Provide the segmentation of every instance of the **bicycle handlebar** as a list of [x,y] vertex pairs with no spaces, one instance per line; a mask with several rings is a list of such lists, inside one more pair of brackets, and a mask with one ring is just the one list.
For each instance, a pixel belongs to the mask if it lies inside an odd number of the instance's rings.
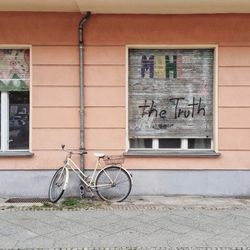
[[61,146],[62,150],[69,153],[70,154],[79,154],[80,155],[87,154],[87,151],[83,151],[83,149],[81,152],[81,150],[78,152],[65,149],[65,145],[63,143]]

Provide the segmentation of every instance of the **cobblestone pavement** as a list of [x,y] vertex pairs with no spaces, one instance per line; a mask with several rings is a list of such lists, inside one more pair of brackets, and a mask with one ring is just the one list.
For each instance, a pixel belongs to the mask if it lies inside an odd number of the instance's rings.
[[249,200],[223,199],[211,199],[205,203],[205,198],[195,199],[191,202],[180,198],[173,198],[167,201],[158,203],[154,201],[143,199],[121,205],[114,205],[101,209],[85,209],[73,211],[67,210],[59,211],[55,210],[31,211],[24,209],[17,208],[0,210],[0,249],[61,249],[95,248],[128,249],[206,249],[210,250],[215,249],[221,249],[225,250],[230,249],[250,249],[250,209]]

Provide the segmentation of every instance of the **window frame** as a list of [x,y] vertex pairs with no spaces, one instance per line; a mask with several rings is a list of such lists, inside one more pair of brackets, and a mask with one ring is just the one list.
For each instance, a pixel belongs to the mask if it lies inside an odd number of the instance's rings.
[[[177,152],[177,155],[182,155],[180,154],[186,155],[186,152],[194,153],[194,156],[198,151],[198,155],[203,152],[208,155],[210,155],[210,152],[214,152],[217,155],[219,155],[218,146],[218,44],[203,44],[198,45],[194,44],[188,45],[183,44],[177,45],[152,45],[138,44],[134,45],[131,45],[126,45],[126,65],[125,63],[126,71],[126,81],[125,91],[126,95],[125,99],[126,103],[125,105],[126,113],[126,149],[125,149],[127,153],[132,152],[132,155],[136,155],[133,152],[144,152],[149,155],[157,155],[157,152],[170,153]],[[214,62],[213,69],[214,69],[213,84],[213,137],[211,140],[211,149],[187,149],[187,147],[183,147],[183,141],[186,141],[186,145],[188,139],[181,138],[181,149],[157,148],[153,146],[149,149],[141,148],[143,149],[137,148],[130,148],[129,135],[129,121],[128,117],[129,103],[129,72],[128,68],[129,64],[129,49],[214,49]],[[161,138],[156,138],[157,140]],[[142,155],[140,153],[138,155]]]
[[[9,149],[5,148],[6,144],[3,146],[1,141],[0,152],[0,157],[3,156],[31,156],[33,155],[32,150],[32,46],[30,45],[0,45],[0,49],[29,49],[30,61],[30,65],[29,70],[30,70],[29,91],[29,148],[27,149]],[[3,137],[2,132],[5,131],[9,131],[9,112],[2,117],[2,111],[6,111],[7,107],[9,107],[9,98],[7,98],[7,92],[3,92],[3,94],[6,98],[5,103],[3,108],[1,104],[1,118],[0,120],[1,124],[1,138]],[[1,140],[7,139],[9,135],[9,133],[8,132],[4,134],[4,139]],[[5,102],[1,100],[2,104]],[[4,126],[3,127],[2,120],[4,124]],[[1,94],[0,92],[1,96],[2,98],[2,92]]]

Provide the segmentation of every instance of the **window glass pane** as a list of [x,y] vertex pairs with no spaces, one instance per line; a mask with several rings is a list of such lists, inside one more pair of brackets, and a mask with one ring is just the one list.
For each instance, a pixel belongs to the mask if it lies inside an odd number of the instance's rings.
[[130,148],[152,148],[152,139],[130,139]]
[[211,139],[188,139],[188,148],[191,149],[210,149],[211,147]]
[[181,139],[159,139],[159,148],[180,148],[181,146]]
[[29,93],[28,91],[26,92],[9,92],[9,149],[28,149],[29,147]]

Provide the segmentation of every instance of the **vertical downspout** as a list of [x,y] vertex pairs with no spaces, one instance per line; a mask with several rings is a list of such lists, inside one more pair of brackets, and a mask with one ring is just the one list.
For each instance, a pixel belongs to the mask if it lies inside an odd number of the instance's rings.
[[[84,137],[84,72],[83,68],[84,62],[84,48],[83,35],[83,31],[84,25],[90,16],[91,14],[92,13],[88,11],[85,15],[81,20],[79,24],[79,42],[80,62],[80,151],[85,150]],[[83,172],[84,168],[84,154],[81,154],[80,157],[80,168]]]

